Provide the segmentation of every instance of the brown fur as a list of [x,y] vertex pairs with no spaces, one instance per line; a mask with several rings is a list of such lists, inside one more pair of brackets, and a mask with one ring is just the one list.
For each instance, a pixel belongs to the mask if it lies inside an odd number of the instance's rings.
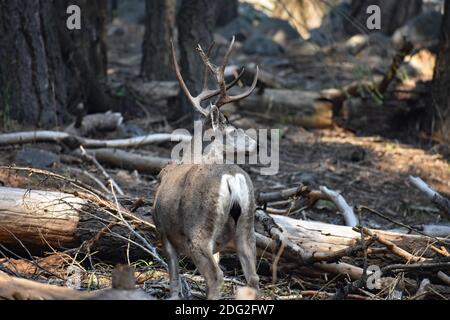
[[[178,254],[183,254],[190,257],[206,280],[209,299],[216,299],[220,297],[220,289],[222,282],[222,273],[213,256],[216,252],[220,252],[230,242],[234,244],[241,262],[246,279],[250,286],[257,288],[259,280],[255,268],[256,253],[254,227],[254,211],[255,207],[252,181],[246,172],[236,165],[211,165],[181,164],[167,166],[160,174],[161,183],[157,192],[154,207],[154,220],[162,239],[169,261],[172,295],[177,296],[180,291],[178,271]],[[244,175],[248,188],[248,208],[241,208],[241,213],[237,222],[231,217],[228,204],[219,204],[220,186],[224,175],[234,176],[238,174]]]

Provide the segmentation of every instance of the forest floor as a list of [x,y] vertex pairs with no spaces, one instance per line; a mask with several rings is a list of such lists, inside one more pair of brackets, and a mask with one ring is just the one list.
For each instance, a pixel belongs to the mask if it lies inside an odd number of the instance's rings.
[[[276,190],[306,184],[315,189],[322,185],[340,191],[350,205],[362,205],[378,211],[392,219],[411,226],[423,224],[450,224],[450,217],[445,217],[418,191],[408,181],[408,175],[419,176],[443,195],[450,196],[450,162],[441,151],[445,146],[423,142],[418,133],[393,132],[353,132],[337,126],[326,129],[308,129],[240,115],[238,111],[234,118],[236,126],[260,128],[281,128],[280,155],[280,171],[274,176],[260,176],[257,170],[248,169],[258,192]],[[317,52],[302,53],[292,50],[279,59],[291,68],[284,73],[284,78],[301,82],[304,87],[322,89],[347,84],[353,80],[355,61],[339,62],[339,55],[325,51],[321,52],[321,60],[317,62]],[[109,72],[111,87],[119,93],[121,85],[138,77],[141,58],[142,27],[134,25],[121,26],[122,33],[109,36]],[[305,296],[307,290],[320,291],[336,279],[312,278],[291,270],[285,274],[281,268],[278,281],[273,285],[269,266],[263,262],[259,264],[262,277],[263,298],[290,299],[301,297],[299,291]],[[133,197],[153,197],[157,184],[157,177],[152,175],[139,175],[126,171],[109,168],[108,171],[127,194]],[[150,268],[151,264],[145,261],[139,261],[132,264],[137,268],[138,283],[154,294],[164,295],[167,282],[167,273]],[[149,133],[158,131],[162,132],[176,128],[165,121],[148,125],[148,119],[136,108],[124,110],[126,124],[135,131]],[[345,222],[334,206],[325,202],[293,217],[341,225]],[[227,296],[232,297],[235,286],[243,281],[242,275],[236,274],[237,259],[226,256],[223,261],[226,277]],[[365,213],[361,220],[364,226],[377,229],[394,229],[396,225],[373,214]],[[110,284],[110,273],[112,266],[99,263],[96,267],[96,287],[104,287]],[[184,273],[195,292],[205,289],[203,281],[193,270],[192,265],[186,262]],[[10,147],[0,149],[0,163],[6,165],[14,163],[15,153],[24,147]],[[169,145],[139,148],[139,152],[164,156],[170,155]],[[156,119],[164,116],[164,110],[149,104],[147,112]],[[55,146],[48,144],[41,144],[30,147],[59,152]],[[51,171],[67,173],[66,165],[58,164]],[[258,59],[263,70],[265,59],[256,57],[246,57],[246,59]],[[10,131],[26,129],[13,125]],[[313,298],[323,298],[322,294],[312,294]],[[97,172],[92,166],[88,171]],[[91,287],[93,280],[86,280]],[[166,284],[158,289],[161,283]]]

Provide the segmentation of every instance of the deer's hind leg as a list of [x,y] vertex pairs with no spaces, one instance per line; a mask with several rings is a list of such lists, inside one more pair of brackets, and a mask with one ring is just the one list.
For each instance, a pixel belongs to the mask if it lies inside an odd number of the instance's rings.
[[216,300],[220,299],[220,293],[223,282],[223,273],[215,259],[213,254],[212,245],[208,246],[203,246],[197,245],[192,248],[191,253],[191,258],[201,274],[205,278],[207,289],[207,300]]
[[240,217],[237,223],[235,238],[235,245],[238,256],[248,285],[253,288],[257,290],[259,289],[259,277],[256,271],[256,241],[254,229],[253,224],[253,220],[249,218],[251,215],[244,215]]
[[170,289],[171,299],[180,299],[181,287],[181,283],[179,273],[179,267],[178,265],[179,261],[177,252],[173,246],[167,238],[162,239],[163,245],[167,256],[168,262],[169,271],[170,279]]

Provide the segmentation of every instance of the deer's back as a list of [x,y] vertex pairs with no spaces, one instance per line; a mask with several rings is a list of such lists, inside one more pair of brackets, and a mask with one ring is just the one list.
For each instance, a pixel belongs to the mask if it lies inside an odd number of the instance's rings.
[[242,175],[247,186],[248,200],[251,209],[254,205],[253,187],[250,179],[246,172],[236,165],[194,165],[170,165],[162,171],[160,177],[161,181],[156,195],[154,209],[154,219],[160,233],[173,243],[178,249],[187,253],[189,242],[194,241],[201,241],[205,239],[213,239],[218,247],[224,245],[230,240],[234,233],[235,222],[230,214],[230,203],[219,199],[228,199],[227,190],[223,185],[223,177]]

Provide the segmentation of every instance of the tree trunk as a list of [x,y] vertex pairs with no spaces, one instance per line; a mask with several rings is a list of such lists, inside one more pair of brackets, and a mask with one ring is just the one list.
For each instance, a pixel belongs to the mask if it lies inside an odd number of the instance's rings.
[[67,17],[66,9],[70,5],[78,5],[81,9],[81,30],[69,30],[64,27],[59,27],[59,37],[63,51],[63,57],[68,69],[67,80],[70,84],[68,96],[70,97],[69,104],[69,108],[73,109],[81,102],[85,104],[85,109],[88,113],[101,112],[105,112],[113,108],[111,99],[106,92],[105,82],[107,77],[107,59],[106,36],[107,7],[107,0],[90,1],[86,0],[67,0],[55,2],[60,25],[65,26]]
[[26,123],[36,124],[42,126],[52,126],[58,123],[66,112],[67,96],[67,87],[63,60],[57,31],[59,27],[54,19],[53,6],[50,1],[31,1],[21,0],[13,1],[1,0],[0,5],[0,109],[4,124],[10,119],[16,119]]
[[445,9],[443,21],[441,29],[441,36],[439,54],[436,66],[433,85],[433,98],[432,105],[435,107],[432,109],[433,115],[433,122],[435,126],[434,130],[437,136],[441,138],[443,141],[450,142],[450,0],[445,0]]
[[[203,48],[207,48],[213,41],[213,31],[215,24],[215,15],[216,1],[204,0],[192,0],[188,1],[183,1],[177,18],[179,38],[180,55],[181,73],[188,87],[193,95],[201,91],[202,87],[202,77],[204,65],[195,48],[200,44]],[[179,114],[188,114],[192,115],[191,119],[194,119],[194,110],[182,92],[181,92],[181,110],[176,111]]]
[[216,0],[217,3],[216,8],[216,27],[219,27],[224,26],[230,22],[238,16],[238,10],[239,4],[238,0]]
[[[395,30],[404,25],[407,21],[420,13],[422,9],[422,0],[398,0],[394,1],[390,0],[352,0],[351,5],[351,12],[352,22],[346,25],[346,30],[350,35],[380,31],[388,35],[392,35],[395,31]],[[370,16],[367,12],[367,8],[372,5],[376,5],[380,7],[381,11],[381,30],[369,30],[367,27],[367,21]]]
[[[72,109],[81,102],[86,102],[87,106],[102,106],[101,100],[104,90],[98,83],[106,77],[106,56],[105,35],[106,1],[57,1],[45,0],[27,1],[23,0],[13,1],[1,0],[0,5],[0,83],[0,111],[4,122],[10,119],[19,120],[24,123],[46,127],[53,127],[68,118],[67,111]],[[81,6],[82,30],[70,30],[66,29],[67,8],[71,3]]]
[[163,1],[157,0],[146,0],[146,20],[145,24],[146,28],[143,46],[143,58],[141,68],[141,74],[146,78],[153,81],[157,80],[161,81],[174,80],[174,71],[171,56],[169,53],[171,49],[170,41],[172,40],[175,23],[176,0],[167,0]]

